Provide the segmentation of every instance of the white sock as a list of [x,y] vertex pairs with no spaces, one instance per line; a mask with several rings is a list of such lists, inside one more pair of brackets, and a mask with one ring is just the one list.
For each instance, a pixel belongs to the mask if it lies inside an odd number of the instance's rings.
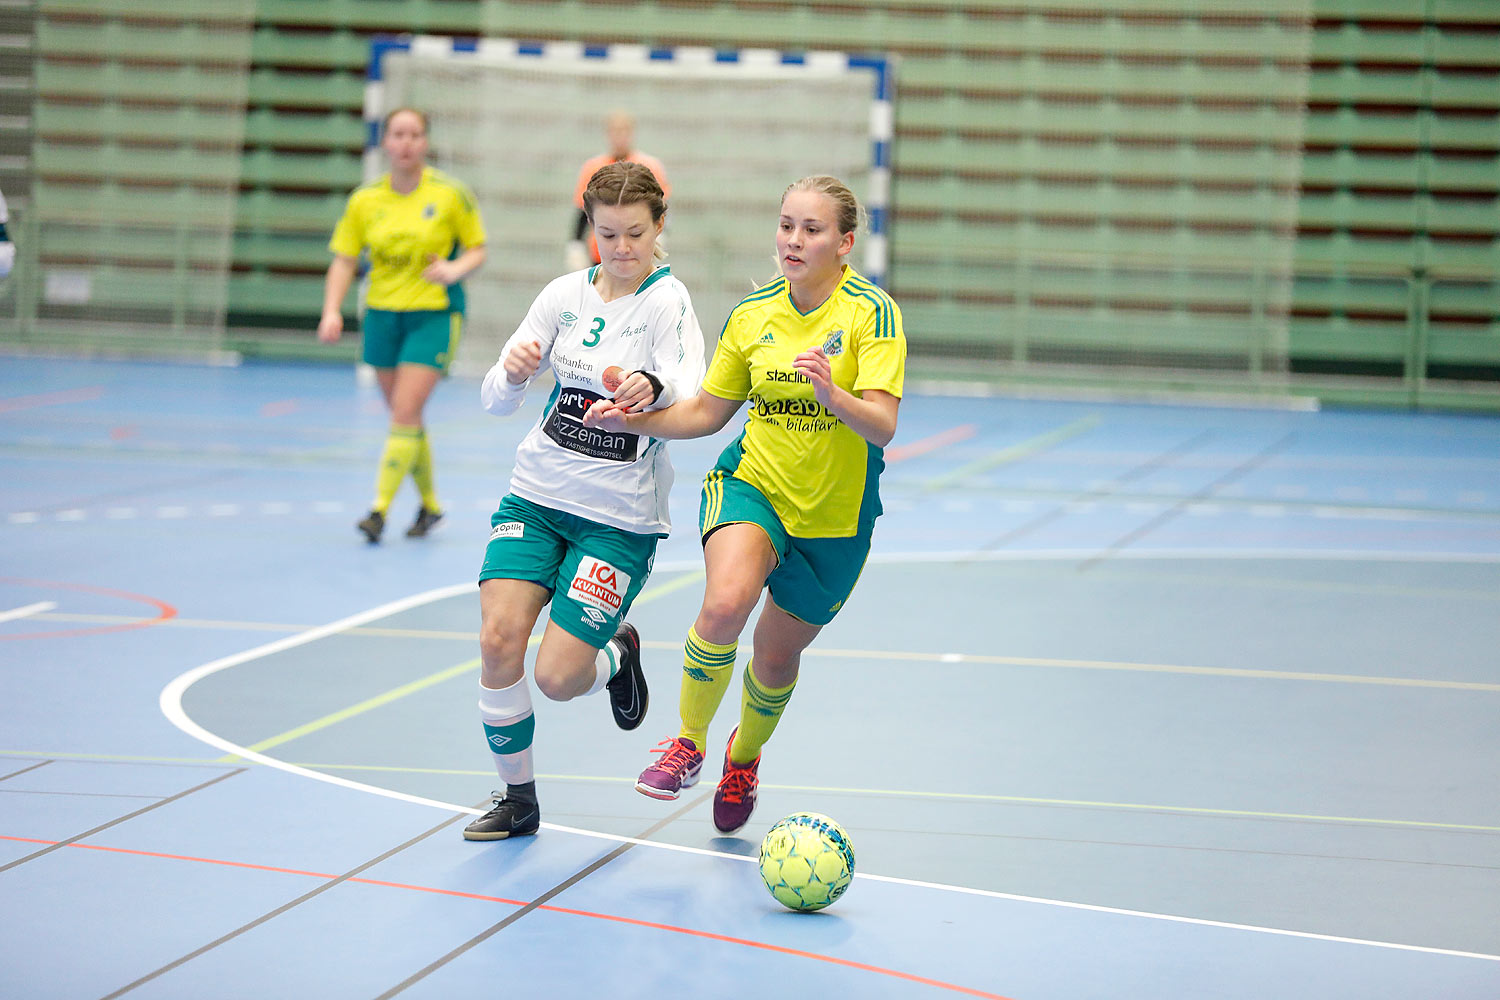
[[527,679],[523,677],[506,688],[492,689],[480,684],[479,706],[487,742],[499,776],[508,785],[534,781],[532,753],[534,718]]
[[592,686],[585,692],[585,696],[596,694],[611,680],[620,669],[619,657],[614,638],[602,648],[596,658],[596,677]]

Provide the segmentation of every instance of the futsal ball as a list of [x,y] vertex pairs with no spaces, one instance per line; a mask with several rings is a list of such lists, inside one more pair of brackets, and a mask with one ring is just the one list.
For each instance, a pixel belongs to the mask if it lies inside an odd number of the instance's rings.
[[604,369],[600,379],[606,391],[612,393],[618,390],[624,379],[623,370],[618,366],[613,365]]
[[855,861],[853,848],[844,829],[833,819],[819,813],[799,812],[788,816],[776,823],[766,835],[761,844],[759,868],[766,886],[776,900],[792,910],[806,912],[820,910],[837,900],[849,886],[854,875]]

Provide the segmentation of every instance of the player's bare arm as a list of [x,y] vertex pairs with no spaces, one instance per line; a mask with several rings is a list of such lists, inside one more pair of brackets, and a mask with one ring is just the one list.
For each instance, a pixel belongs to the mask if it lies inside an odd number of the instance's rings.
[[542,352],[541,345],[535,340],[516,343],[506,355],[503,362],[509,383],[519,385],[534,375],[540,367]]
[[317,335],[322,342],[331,343],[339,340],[343,331],[342,302],[353,282],[357,267],[356,258],[336,253],[326,274],[324,302]]
[[676,403],[661,410],[630,414],[617,400],[599,400],[583,416],[584,425],[614,432],[629,432],[667,440],[687,439],[711,435],[724,427],[744,401],[724,399],[702,389],[693,397]]
[[441,285],[449,286],[456,283],[479,268],[485,261],[487,254],[486,246],[482,244],[465,249],[458,257],[451,260],[442,259],[434,254],[428,255],[428,263],[422,275],[425,280]]
[[613,394],[613,401],[617,408],[627,413],[637,413],[657,400],[657,388],[643,372],[634,372],[623,380]]
[[830,362],[820,348],[814,348],[799,355],[793,362],[793,367],[806,376],[813,385],[815,397],[819,403],[839,417],[845,424],[866,440],[878,447],[884,447],[893,439],[896,428],[899,398],[885,391],[870,389],[858,397],[833,383]]

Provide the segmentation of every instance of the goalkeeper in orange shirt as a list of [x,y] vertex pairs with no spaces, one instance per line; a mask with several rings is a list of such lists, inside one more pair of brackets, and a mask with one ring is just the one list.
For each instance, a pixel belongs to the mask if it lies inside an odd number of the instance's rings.
[[577,213],[566,249],[565,258],[566,269],[571,272],[599,263],[601,258],[592,234],[588,217],[584,209],[584,193],[590,180],[598,169],[610,163],[626,161],[639,163],[649,168],[662,189],[664,198],[670,199],[671,189],[661,160],[634,148],[636,119],[627,112],[616,109],[605,118],[605,130],[610,152],[588,158],[580,169],[575,186],[573,201]]

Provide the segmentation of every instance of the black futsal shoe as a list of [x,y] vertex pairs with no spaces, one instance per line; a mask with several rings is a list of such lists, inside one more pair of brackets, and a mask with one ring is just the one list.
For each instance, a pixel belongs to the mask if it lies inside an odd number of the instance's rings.
[[413,523],[406,531],[406,537],[411,538],[425,537],[442,519],[444,515],[441,511],[428,509],[424,506],[419,508],[416,518]]
[[611,641],[615,642],[619,655],[619,670],[607,684],[610,695],[612,712],[617,725],[620,729],[628,731],[637,728],[644,719],[648,704],[648,690],[641,664],[639,636],[634,626],[624,622]]
[[371,510],[365,518],[358,522],[356,526],[359,531],[364,534],[370,544],[375,544],[379,542],[385,523],[385,516],[379,511]]
[[508,798],[501,792],[494,792],[495,799],[493,808],[467,825],[463,832],[464,839],[474,841],[486,841],[506,839],[510,837],[535,834],[539,827],[539,807],[537,803]]

